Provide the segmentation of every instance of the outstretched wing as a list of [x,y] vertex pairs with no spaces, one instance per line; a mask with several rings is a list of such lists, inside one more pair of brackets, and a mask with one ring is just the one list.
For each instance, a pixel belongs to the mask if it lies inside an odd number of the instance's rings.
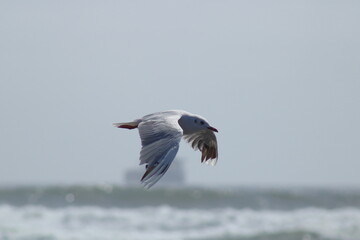
[[210,130],[206,129],[192,134],[184,135],[185,140],[187,140],[195,150],[199,150],[202,152],[201,161],[202,162],[210,163],[211,165],[215,165],[217,161],[218,157],[218,153],[217,140],[215,134]]
[[177,116],[160,119],[151,119],[140,123],[138,127],[142,144],[142,148],[140,154],[140,164],[146,164],[147,169],[141,180],[145,187],[149,188],[153,185],[165,174],[175,157],[179,148],[179,144],[183,133],[181,128],[178,124],[178,117]]

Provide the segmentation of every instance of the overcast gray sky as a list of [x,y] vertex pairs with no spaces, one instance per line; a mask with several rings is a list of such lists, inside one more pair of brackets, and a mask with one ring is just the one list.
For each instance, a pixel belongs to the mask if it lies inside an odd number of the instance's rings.
[[261,185],[360,186],[360,1],[349,1],[252,1],[85,1],[0,1],[0,184],[40,183],[44,184],[65,183],[121,183],[124,171],[138,166],[140,143],[138,132],[112,128],[112,123],[132,120],[152,112],[173,109],[183,109],[204,116],[218,130],[219,160],[216,168],[200,164],[200,152],[195,152],[186,144],[182,142],[178,155],[185,164],[189,184],[211,185]]

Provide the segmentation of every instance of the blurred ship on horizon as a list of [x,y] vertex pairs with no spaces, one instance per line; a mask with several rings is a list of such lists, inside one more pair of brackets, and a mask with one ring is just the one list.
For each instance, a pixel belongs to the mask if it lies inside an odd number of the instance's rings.
[[[171,165],[168,170],[164,175],[155,185],[155,186],[166,187],[181,187],[186,185],[186,177],[184,167],[182,161],[181,163],[181,159],[175,158],[175,159]],[[125,186],[135,187],[138,186],[142,186],[140,180],[143,175],[145,172],[145,166],[141,166],[133,169],[131,169],[125,172],[124,179]]]

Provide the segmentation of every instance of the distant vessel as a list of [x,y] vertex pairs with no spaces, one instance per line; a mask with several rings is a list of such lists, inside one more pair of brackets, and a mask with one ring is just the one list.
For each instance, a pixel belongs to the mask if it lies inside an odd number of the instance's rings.
[[[182,163],[181,164],[181,159],[175,159],[169,169],[159,182],[156,184],[163,187],[182,186],[185,184],[185,172]],[[142,165],[141,167],[134,169],[133,169],[126,171],[125,176],[125,184],[128,186],[141,186],[140,181],[141,178],[145,171],[145,169]]]

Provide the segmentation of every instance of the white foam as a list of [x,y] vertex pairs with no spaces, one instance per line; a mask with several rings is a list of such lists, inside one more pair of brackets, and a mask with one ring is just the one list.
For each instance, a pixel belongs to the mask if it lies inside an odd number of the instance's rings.
[[0,239],[58,239],[65,240],[76,239],[93,240],[97,239],[110,240],[140,240],[144,239],[153,240],[175,240],[204,238],[254,236],[266,233],[288,232],[299,231],[316,233],[324,237],[339,239],[360,239],[360,210],[351,208],[337,209],[333,210],[310,208],[291,211],[258,211],[247,209],[242,210],[236,209],[211,209],[207,210],[193,209],[178,209],[166,206],[158,207],[147,207],[130,209],[89,207],[71,207],[54,209],[37,206],[15,207],[7,205],[0,205]]

